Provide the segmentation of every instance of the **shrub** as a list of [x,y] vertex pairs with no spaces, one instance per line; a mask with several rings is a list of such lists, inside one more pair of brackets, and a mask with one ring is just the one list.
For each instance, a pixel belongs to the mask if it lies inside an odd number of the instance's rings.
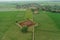
[[20,30],[24,33],[26,33],[28,31],[28,27],[26,26],[25,26]]

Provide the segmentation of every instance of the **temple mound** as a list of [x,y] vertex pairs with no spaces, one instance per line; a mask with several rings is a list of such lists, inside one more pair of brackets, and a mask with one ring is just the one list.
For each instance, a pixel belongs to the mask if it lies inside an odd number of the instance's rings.
[[19,25],[23,27],[23,26],[27,26],[30,27],[36,24],[34,22],[30,20],[25,20],[27,21],[20,22]]

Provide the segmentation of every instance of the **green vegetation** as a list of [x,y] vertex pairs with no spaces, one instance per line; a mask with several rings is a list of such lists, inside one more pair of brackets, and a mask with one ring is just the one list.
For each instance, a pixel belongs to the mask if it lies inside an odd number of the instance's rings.
[[51,17],[52,19],[52,21],[53,19],[56,24],[58,29],[60,29],[60,13],[57,13],[47,12],[47,15]]
[[7,11],[3,12],[0,12],[0,40],[30,40],[31,38],[32,33],[23,34],[23,33],[19,31],[21,30],[18,25],[16,25],[16,21],[21,21],[25,19],[24,17],[25,11]]
[[[59,31],[60,25],[60,14],[59,13],[55,13],[43,11],[39,11],[41,12],[38,14],[34,14],[34,16],[30,10],[26,10],[28,11],[10,11],[0,12],[0,40],[31,40],[32,38],[32,32],[29,32],[24,34],[19,30],[21,30],[16,24],[15,25],[16,21],[21,21],[26,19],[27,18],[32,19],[33,21],[33,18],[35,22],[39,24],[37,25],[39,26],[35,27],[35,40],[51,40],[49,39],[54,40],[60,40],[60,29]],[[24,30],[23,29],[24,32],[27,31],[27,28],[23,28]],[[29,31],[32,30],[30,27]]]
[[[24,34],[20,31],[21,29],[15,24],[16,23],[16,21],[22,21],[22,20],[25,20],[25,18],[29,18],[33,20],[32,18],[34,18],[34,20],[35,22],[38,23],[38,26],[37,27],[35,27],[35,40],[50,40],[51,39],[51,40],[60,40],[60,31],[59,28],[60,28],[60,14],[59,13],[52,13],[52,12],[40,11],[40,13],[39,14],[34,14],[34,15],[31,13],[31,11],[28,10],[28,12],[25,11],[5,11],[5,12],[0,12],[0,40],[31,40],[32,39],[32,32],[29,32]],[[32,30],[30,27],[29,31]],[[24,31],[25,31],[25,28],[24,28]],[[27,31],[27,28],[26,28],[26,31]],[[28,14],[28,13],[30,13]],[[29,14],[30,14],[30,15]],[[28,15],[29,15],[29,16]]]
[[25,26],[20,30],[24,33],[27,33],[28,32],[28,28],[29,27]]
[[26,20],[27,18],[33,20],[33,12],[32,11],[28,9],[26,12],[25,16]]
[[[60,14],[59,15],[55,13],[47,12],[46,11],[40,11],[40,14],[34,15],[34,20],[39,23],[38,26],[35,28],[35,40],[60,40],[60,30],[58,30],[58,28],[55,27],[58,27],[58,25],[60,25],[59,21],[60,22],[59,19],[60,19],[60,16],[59,16]],[[58,25],[55,24],[58,24]],[[60,26],[59,26],[60,27]]]
[[[5,4],[4,2],[3,4],[0,4],[0,8],[2,8],[2,11],[0,10],[0,40],[32,40],[32,30],[33,28],[31,27],[31,28],[24,27],[21,30],[18,25],[16,25],[16,21],[22,22],[21,21],[28,19],[33,20],[35,22],[38,23],[38,26],[37,27],[35,27],[35,31],[34,31],[35,33],[34,36],[35,36],[35,40],[60,40],[60,13],[51,12],[50,9],[55,9],[53,5],[55,5],[56,4],[56,8],[59,9],[60,7],[59,8],[57,8],[58,6],[57,5],[59,5],[60,6],[60,4],[59,4],[60,2],[59,3],[53,3],[53,2],[52,3],[48,3],[48,2],[47,3],[44,3],[45,2],[41,3],[42,6],[41,7],[40,6],[38,6],[40,9],[43,6],[43,7],[46,7],[49,8],[48,11],[43,11],[43,10],[40,10],[39,14],[33,14],[33,12],[31,12],[31,10],[28,9],[28,10],[25,11],[20,11],[20,9],[16,9],[16,6],[18,4],[19,5],[20,3],[17,3],[17,4],[16,3],[12,3],[10,4],[10,3],[8,4],[8,3]],[[28,6],[31,6],[28,4],[27,3],[24,4],[24,3],[22,4],[21,2],[21,4],[23,8],[23,4],[25,5],[26,4],[27,4],[26,8]],[[27,32],[28,29],[29,32],[28,33],[22,33],[22,32]],[[40,2],[38,3],[40,5]],[[6,10],[6,11],[3,11],[3,10]],[[8,11],[8,10],[11,10],[11,11]],[[51,5],[51,4],[53,4]],[[6,6],[6,5],[8,5]],[[14,11],[14,10],[16,10]],[[23,31],[21,32],[21,31]],[[32,3],[33,4],[33,3]],[[51,6],[51,7],[50,6]],[[33,10],[32,11],[33,11]]]

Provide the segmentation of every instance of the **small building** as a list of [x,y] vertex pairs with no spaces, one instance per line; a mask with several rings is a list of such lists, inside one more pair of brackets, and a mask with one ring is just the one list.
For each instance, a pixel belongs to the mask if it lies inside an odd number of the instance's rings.
[[39,12],[39,10],[38,9],[34,9],[34,14],[38,14]]
[[40,13],[39,12],[39,8],[35,7],[33,7],[31,8],[33,13],[36,14]]

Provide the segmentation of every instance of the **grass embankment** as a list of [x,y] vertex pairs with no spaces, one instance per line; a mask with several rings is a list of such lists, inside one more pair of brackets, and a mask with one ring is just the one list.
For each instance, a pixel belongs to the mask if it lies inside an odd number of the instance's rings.
[[26,20],[27,18],[33,20],[33,12],[31,10],[27,10],[25,16]]

